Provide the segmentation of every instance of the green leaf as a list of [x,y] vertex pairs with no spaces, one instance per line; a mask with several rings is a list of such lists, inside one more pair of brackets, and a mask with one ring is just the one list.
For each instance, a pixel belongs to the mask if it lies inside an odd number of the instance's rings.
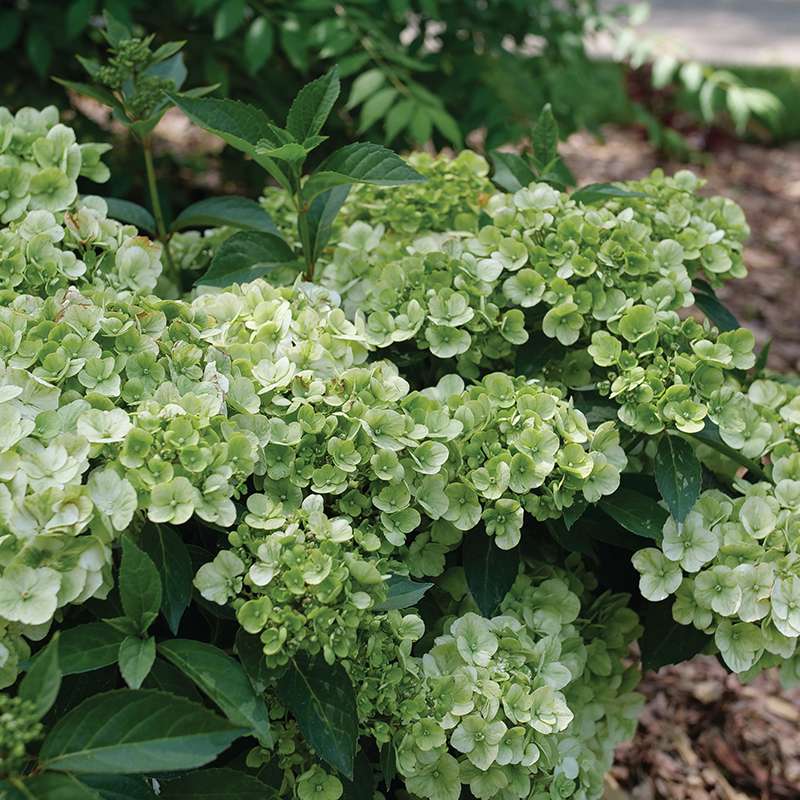
[[434,126],[455,148],[460,149],[464,146],[461,131],[455,119],[446,111],[442,108],[433,107],[429,109],[429,113]]
[[22,16],[16,8],[11,9],[0,10],[0,51],[4,51],[10,48],[16,42],[22,27]]
[[84,773],[121,774],[152,773],[196,768],[210,762],[246,731],[199,705],[159,691],[122,689],[94,695],[61,718],[46,737],[39,755],[40,761],[46,769]]
[[303,145],[296,142],[291,142],[275,147],[267,147],[259,146],[258,150],[259,154],[264,155],[295,165],[305,160],[307,154],[307,150]]
[[675,520],[682,523],[700,496],[702,481],[701,465],[690,442],[682,438],[666,434],[661,436],[655,458],[655,479],[660,493]]
[[567,530],[569,531],[573,526],[583,515],[587,508],[587,502],[582,497],[576,497],[571,506],[563,510],[562,515],[562,519]]
[[703,651],[710,641],[710,637],[692,626],[679,625],[672,617],[672,601],[669,600],[657,603],[647,603],[644,611],[640,616],[644,631],[639,641],[643,670],[656,670],[663,666],[683,662]]
[[319,133],[327,119],[340,93],[340,81],[337,67],[335,66],[322,76],[303,87],[293,101],[286,120],[286,128],[299,143]]
[[767,480],[766,474],[759,463],[743,456],[741,452],[730,447],[721,438],[718,427],[711,419],[705,418],[704,427],[701,431],[691,434],[692,438],[695,438],[726,456],[736,463],[744,466],[757,480]]
[[633,489],[621,487],[612,495],[602,498],[598,507],[624,528],[634,534],[657,541],[661,539],[663,526],[669,516],[667,512],[651,498]]
[[500,188],[507,192],[515,192],[536,180],[536,176],[522,157],[517,154],[498,151],[491,151],[490,156],[493,167],[492,181]]
[[45,78],[48,73],[52,59],[53,52],[51,42],[45,31],[37,25],[33,25],[28,31],[25,41],[25,50],[28,60],[34,71],[41,78]]
[[231,721],[253,732],[263,744],[271,743],[268,714],[263,698],[256,693],[241,665],[233,658],[218,648],[204,642],[185,639],[175,639],[159,644],[159,653],[185,674],[215,703],[219,706]]
[[159,574],[163,590],[160,608],[173,634],[177,633],[182,616],[191,601],[194,572],[188,550],[179,534],[171,526],[148,523],[144,527],[141,534],[141,546],[153,562]]
[[760,350],[753,367],[753,374],[756,376],[762,376],[766,369],[773,339],[771,337]]
[[276,792],[256,778],[243,772],[226,768],[211,768],[197,771],[181,777],[176,780],[162,781],[159,797],[165,800],[247,800],[280,800]]
[[385,600],[375,606],[374,611],[386,611],[394,609],[402,609],[416,605],[433,584],[426,582],[416,582],[403,575],[393,574],[386,580],[387,596]]
[[81,781],[96,791],[103,800],[150,800],[156,797],[149,783],[143,777],[124,775],[82,775]]
[[115,47],[119,45],[123,40],[131,38],[132,34],[130,28],[118,19],[113,16],[108,9],[104,9],[103,14],[105,25],[104,35],[110,44]]
[[62,675],[71,675],[94,670],[117,663],[120,645],[125,635],[107,624],[100,622],[94,622],[80,625],[61,631],[59,639],[59,664]]
[[382,71],[376,68],[368,70],[358,76],[353,82],[349,96],[346,105],[347,109],[355,108],[376,92],[384,85],[386,80]]
[[216,252],[208,270],[197,282],[200,285],[224,287],[253,280],[263,275],[275,267],[296,261],[296,256],[287,243],[279,236],[258,231],[245,231],[237,233],[225,240]]
[[518,549],[503,550],[498,547],[492,537],[488,536],[481,525],[465,534],[462,549],[463,565],[467,584],[471,594],[482,615],[488,618],[492,617],[516,579],[521,561]]
[[279,236],[279,232],[269,214],[256,202],[248,198],[237,196],[211,197],[190,205],[179,214],[172,224],[172,230],[181,230],[186,228],[228,226],[242,229],[259,231]]
[[162,597],[162,588],[159,574],[151,558],[135,544],[130,536],[123,536],[122,541],[122,556],[119,574],[119,587],[121,603],[126,616],[137,626],[140,632],[144,632],[155,619],[160,608]]
[[59,663],[59,634],[55,633],[48,645],[39,652],[31,667],[20,683],[17,696],[32,703],[34,707],[35,719],[40,719],[49,711],[56,699],[60,688],[62,675]]
[[387,115],[384,122],[385,140],[388,143],[395,139],[398,134],[409,125],[415,108],[414,102],[410,99],[406,99],[394,105]]
[[108,206],[108,217],[122,222],[135,225],[139,230],[143,230],[150,233],[155,233],[157,229],[156,222],[149,210],[135,203],[119,198],[103,198]]
[[736,317],[719,301],[714,290],[707,282],[700,280],[695,280],[693,286],[695,297],[695,303],[718,329],[723,332],[739,329],[741,326]]
[[244,20],[244,14],[246,6],[245,0],[223,0],[215,14],[213,24],[213,33],[214,39],[218,41],[228,37],[238,29]]
[[396,154],[383,146],[372,143],[355,143],[338,149],[320,164],[317,171],[312,175],[303,188],[304,199],[309,202],[324,191],[338,185],[361,183],[388,186],[424,181],[423,177],[409,166]]
[[240,662],[255,691],[259,695],[263,694],[273,677],[272,672],[267,666],[261,641],[258,636],[249,634],[240,627],[236,635],[235,646],[236,652]]
[[279,699],[290,711],[297,722],[304,737],[320,758],[348,779],[352,779],[358,731],[358,719],[356,707],[355,693],[348,674],[339,662],[329,666],[319,654],[313,659],[301,654],[291,659],[285,671],[279,679],[276,687]]
[[95,4],[95,0],[73,0],[68,9],[65,19],[65,23],[64,34],[68,39],[72,39],[84,30],[88,24],[91,15],[94,10]]
[[202,698],[195,685],[185,674],[164,659],[157,657],[143,684],[143,688],[159,690],[196,702],[202,702]]
[[0,800],[102,800],[102,796],[93,789],[87,786],[72,775],[66,775],[55,772],[46,772],[21,781],[25,791],[18,788],[9,782],[0,780]]
[[312,253],[312,260],[317,260],[330,239],[333,222],[346,199],[350,189],[350,185],[341,185],[328,190],[318,195],[312,202],[306,217],[309,231]]
[[119,653],[119,662],[120,672],[127,685],[132,689],[139,689],[151,669],[155,660],[155,637],[144,639],[128,635],[121,643]]
[[552,111],[551,104],[547,103],[542,109],[532,132],[532,143],[534,156],[538,165],[542,168],[558,157],[558,143],[559,137],[558,126]]
[[358,133],[362,133],[368,129],[379,120],[383,118],[391,107],[398,95],[398,91],[393,87],[385,87],[374,94],[363,104],[359,119]]
[[266,17],[260,16],[254,19],[248,28],[244,41],[244,59],[247,71],[251,75],[255,75],[264,65],[272,54],[274,45],[274,33],[272,25]]
[[572,200],[585,204],[590,204],[608,199],[631,198],[637,198],[646,197],[647,195],[641,192],[631,190],[608,183],[594,183],[582,187],[576,190],[570,195]]
[[263,111],[245,103],[227,99],[205,98],[191,98],[181,95],[166,93],[171,101],[177,106],[196,124],[221,138],[230,145],[250,155],[255,155],[255,147],[262,138],[269,138],[269,119]]

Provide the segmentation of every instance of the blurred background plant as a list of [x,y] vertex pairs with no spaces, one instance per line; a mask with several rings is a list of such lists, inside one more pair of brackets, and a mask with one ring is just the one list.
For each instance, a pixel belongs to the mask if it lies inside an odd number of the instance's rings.
[[[542,108],[549,103],[564,137],[581,128],[599,134],[601,124],[611,122],[641,125],[658,147],[675,152],[686,151],[685,130],[675,130],[676,108],[696,126],[718,125],[737,134],[780,130],[780,103],[761,79],[749,86],[749,75],[705,66],[674,53],[659,52],[635,28],[646,18],[648,3],[612,3],[595,0],[343,0],[179,0],[160,5],[142,0],[72,0],[58,4],[44,0],[14,0],[0,11],[0,50],[15,67],[3,81],[0,102],[9,106],[63,104],[63,91],[47,77],[53,74],[69,82],[86,79],[74,53],[96,61],[106,48],[102,12],[107,12],[141,36],[158,30],[159,42],[186,40],[182,55],[169,63],[187,69],[194,81],[213,85],[218,96],[231,96],[262,108],[273,118],[281,118],[302,84],[338,63],[348,104],[333,122],[331,147],[358,137],[389,144],[400,150],[426,145],[460,147],[468,136],[471,144],[490,149],[525,139]],[[123,144],[114,151],[115,196],[145,195],[131,160],[139,157]],[[203,172],[207,164],[197,153],[177,152],[163,168],[190,178],[188,189],[171,180],[179,207],[192,199],[192,173]],[[239,187],[253,180],[245,167],[226,161],[223,174]],[[92,137],[105,119],[94,114],[92,120],[70,120]],[[600,60],[595,57],[597,40],[611,43]]]

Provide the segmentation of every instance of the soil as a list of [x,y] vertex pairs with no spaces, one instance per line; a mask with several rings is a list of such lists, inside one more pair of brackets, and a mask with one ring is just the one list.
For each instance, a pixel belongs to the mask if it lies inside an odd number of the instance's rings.
[[[800,689],[782,690],[776,673],[769,671],[745,687],[713,658],[699,657],[689,662],[645,675],[641,689],[647,700],[635,739],[617,749],[615,765],[607,777],[606,800],[796,800],[800,797]],[[636,130],[607,128],[602,142],[585,133],[574,134],[563,147],[563,155],[581,184],[640,178],[659,165],[669,172],[688,167],[708,180],[705,192],[728,195],[744,208],[752,233],[744,256],[750,272],[746,279],[733,282],[720,292],[720,299],[755,333],[760,346],[772,339],[768,366],[781,371],[800,371],[800,143],[778,149],[732,141],[715,142],[714,151],[690,162],[663,159]]]

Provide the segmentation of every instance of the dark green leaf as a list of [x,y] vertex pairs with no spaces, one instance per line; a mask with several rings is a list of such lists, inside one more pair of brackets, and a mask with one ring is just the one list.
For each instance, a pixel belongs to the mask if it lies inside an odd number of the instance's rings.
[[201,696],[194,684],[185,674],[164,659],[157,657],[143,684],[143,688],[159,690],[196,702],[202,702]]
[[108,217],[126,223],[135,225],[139,229],[151,233],[155,233],[157,228],[155,219],[149,210],[135,203],[123,199],[115,198],[104,198],[108,208]]
[[215,254],[208,270],[197,282],[198,284],[224,287],[253,280],[263,275],[276,267],[296,261],[295,254],[286,242],[277,235],[256,231],[244,231],[235,234],[224,241]]
[[639,536],[659,541],[661,539],[663,526],[669,516],[667,512],[650,498],[632,489],[620,488],[614,494],[601,499],[599,506],[610,517],[627,530]]
[[277,683],[278,698],[290,711],[296,720],[304,737],[320,758],[348,779],[352,779],[358,731],[358,719],[354,691],[348,674],[339,662],[329,666],[320,655],[311,659],[302,654],[292,659]]
[[273,798],[279,800],[278,795],[255,777],[233,769],[223,768],[211,768],[197,771],[181,777],[176,780],[163,781],[159,797],[168,800],[269,800]]
[[515,368],[516,374],[528,377],[540,377],[542,371],[549,361],[562,357],[565,353],[565,348],[555,339],[546,336],[542,333],[534,333],[523,345],[516,347],[516,353]]
[[333,222],[346,199],[350,189],[349,185],[341,185],[326,191],[317,196],[311,204],[307,217],[307,222],[309,229],[313,260],[318,259],[330,238]]
[[672,601],[668,600],[660,603],[647,603],[646,609],[640,616],[644,631],[639,641],[643,670],[656,670],[663,666],[683,662],[700,653],[709,643],[711,637],[691,626],[679,625],[673,618],[671,609]]
[[496,544],[494,538],[487,535],[482,525],[464,535],[462,555],[465,577],[471,594],[482,615],[488,618],[492,617],[516,579],[521,561],[518,549],[502,550]]
[[608,183],[596,183],[584,186],[576,190],[571,194],[571,198],[575,201],[585,204],[590,204],[608,199],[614,199],[637,198],[646,197],[647,195],[641,192],[631,190]]
[[4,51],[11,47],[17,39],[21,30],[22,24],[22,16],[16,8],[12,9],[0,10],[0,51]]
[[88,24],[90,16],[94,10],[95,4],[95,0],[73,0],[68,9],[65,20],[65,28],[64,33],[68,39],[73,38],[83,31]]
[[103,800],[153,800],[156,796],[147,780],[141,777],[128,775],[83,775],[81,781],[96,791]]
[[532,132],[532,143],[534,156],[541,169],[558,157],[557,145],[559,137],[558,126],[552,111],[551,105],[547,103],[542,109]]
[[109,43],[116,48],[123,40],[131,38],[131,31],[129,27],[110,13],[109,9],[105,9],[103,15],[105,26],[105,35]]
[[122,774],[150,773],[196,768],[210,762],[246,731],[197,704],[158,691],[122,689],[96,695],[83,702],[57,722],[44,741],[39,758],[45,768],[83,773]]
[[371,764],[362,750],[357,754],[354,765],[354,772],[352,780],[342,780],[343,792],[341,800],[373,800],[375,787],[375,775]]
[[81,625],[61,631],[59,639],[59,665],[63,676],[91,671],[117,662],[120,645],[125,635],[105,623],[96,622]]
[[392,574],[386,582],[387,598],[375,606],[375,611],[383,611],[395,609],[402,609],[416,605],[433,584],[426,582],[416,582],[403,575]]
[[293,101],[286,120],[286,127],[298,143],[306,139],[319,133],[327,119],[339,95],[340,89],[340,83],[338,69],[334,66],[322,76],[303,87]]
[[120,672],[127,685],[132,689],[139,689],[152,667],[155,660],[155,637],[144,639],[132,636],[127,636],[120,645],[119,658]]
[[169,98],[196,124],[221,138],[232,146],[254,156],[256,146],[261,139],[269,137],[269,118],[259,109],[244,103],[227,99],[205,98],[191,98],[181,95],[168,94]]
[[360,183],[389,186],[424,181],[423,177],[409,166],[397,155],[385,147],[372,143],[357,143],[341,147],[325,159],[305,185],[303,191],[304,197],[308,203],[321,193],[337,185]]
[[265,744],[271,741],[268,714],[263,698],[256,693],[241,665],[233,658],[215,646],[199,641],[183,639],[175,639],[159,644],[159,653],[184,673],[215,703],[219,706],[231,721],[251,731]]
[[766,369],[773,339],[770,338],[759,352],[753,368],[753,373],[757,376],[763,375]]
[[661,436],[655,458],[655,479],[660,493],[674,518],[679,522],[683,522],[700,496],[702,481],[702,472],[701,465],[690,442],[682,438],[666,434]]
[[380,754],[380,761],[381,775],[385,786],[388,790],[397,772],[395,747],[391,740],[381,747]]
[[243,22],[246,5],[245,0],[224,0],[215,13],[213,25],[213,35],[215,40],[221,40],[229,36],[236,31]]
[[29,29],[25,41],[25,49],[28,60],[34,71],[40,78],[44,78],[47,74],[49,70],[53,52],[51,42],[45,31],[37,25]]
[[161,610],[173,634],[177,633],[181,618],[191,600],[194,571],[188,551],[179,534],[171,526],[148,523],[142,530],[141,543],[143,549],[153,561],[159,574],[163,590],[161,604]]
[[0,800],[102,800],[101,795],[71,775],[65,775],[54,772],[46,772],[23,780],[24,792],[8,782],[0,780]]
[[255,691],[259,695],[263,694],[273,677],[271,671],[267,666],[261,641],[258,636],[249,634],[240,627],[236,635],[236,652],[240,662]]
[[711,286],[703,280],[694,280],[695,304],[721,332],[735,330],[741,327],[736,317],[720,302]]
[[565,509],[562,514],[562,519],[567,530],[570,530],[575,523],[581,518],[587,507],[587,503],[582,497],[576,497],[571,506]]
[[245,36],[244,45],[244,56],[245,64],[249,74],[254,75],[262,68],[272,54],[274,43],[274,34],[272,25],[266,17],[260,15],[252,21]]
[[46,647],[39,652],[31,667],[20,683],[17,696],[32,703],[34,707],[34,713],[37,720],[42,718],[52,706],[56,699],[60,688],[62,676],[59,664],[59,634],[55,633]]
[[162,601],[162,588],[159,574],[151,558],[135,544],[130,536],[123,536],[122,541],[122,556],[119,574],[119,587],[121,603],[126,616],[137,626],[140,632],[145,632],[157,615]]

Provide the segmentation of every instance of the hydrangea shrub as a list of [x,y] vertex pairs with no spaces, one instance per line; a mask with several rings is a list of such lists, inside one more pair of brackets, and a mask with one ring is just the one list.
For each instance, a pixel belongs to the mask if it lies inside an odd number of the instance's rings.
[[[713,288],[743,275],[742,246],[749,230],[737,205],[702,195],[692,174],[662,175],[580,197],[539,180],[510,192],[494,188],[484,159],[468,151],[451,160],[414,154],[400,188],[367,183],[319,198],[343,208],[309,259],[293,258],[312,239],[303,210],[274,188],[264,195],[277,233],[177,232],[170,240],[173,262],[218,277],[181,297],[162,272],[162,246],[111,216],[104,199],[77,195],[76,178],[105,179],[99,145],[78,145],[53,110],[2,112],[3,266],[0,276],[0,753],[7,796],[184,796],[204,788],[229,797],[537,800],[599,798],[615,746],[636,729],[639,665],[658,666],[705,648],[745,677],[777,664],[788,681],[800,675],[800,564],[796,552],[800,499],[800,399],[794,382],[765,374],[750,333],[721,312]],[[244,246],[293,256],[254,276]],[[686,637],[652,626],[662,608]],[[231,263],[245,278],[217,279]],[[665,653],[669,638],[696,644]],[[261,143],[264,159],[281,156]]]

